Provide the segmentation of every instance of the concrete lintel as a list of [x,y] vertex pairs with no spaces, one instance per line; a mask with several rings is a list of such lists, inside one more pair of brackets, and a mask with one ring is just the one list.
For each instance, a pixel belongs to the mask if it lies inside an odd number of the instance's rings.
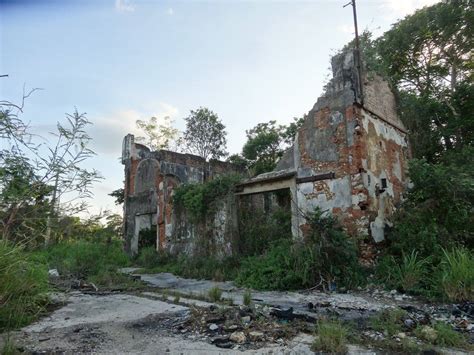
[[261,183],[257,183],[250,185],[242,186],[242,191],[236,192],[235,195],[244,195],[255,194],[274,191],[292,187],[295,184],[293,175],[291,178],[285,180],[273,181],[274,182],[262,181]]

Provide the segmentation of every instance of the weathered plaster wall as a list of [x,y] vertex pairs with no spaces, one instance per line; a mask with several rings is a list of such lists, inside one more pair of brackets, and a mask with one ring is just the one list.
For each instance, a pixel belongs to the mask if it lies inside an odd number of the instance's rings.
[[[275,170],[295,171],[297,212],[302,212],[298,222],[299,226],[299,235],[304,235],[308,229],[303,215],[309,213],[318,207],[337,216],[351,234],[364,235],[370,234],[376,242],[384,238],[384,229],[390,216],[400,202],[407,183],[406,167],[409,154],[405,129],[397,115],[395,98],[388,85],[382,78],[374,74],[366,75],[363,81],[363,95],[359,92],[358,77],[352,53],[344,53],[332,58],[333,77],[327,86],[326,92],[316,103],[298,132],[294,145],[283,156]],[[332,176],[329,178],[318,178],[318,176]],[[386,187],[382,189],[382,183],[386,183]]]
[[[157,234],[157,248],[165,250],[194,253],[197,245],[196,240],[200,239],[202,233],[207,233],[204,226],[194,225],[188,217],[176,214],[172,198],[174,189],[182,183],[202,183],[220,174],[239,171],[236,167],[228,163],[217,161],[206,162],[203,158],[189,154],[182,154],[165,150],[153,152],[143,145],[135,143],[133,135],[129,135],[124,138],[122,157],[122,162],[125,167],[125,187],[124,222],[125,250],[131,254],[136,254],[138,250],[139,231],[156,226]],[[226,216],[233,213],[232,208],[225,203],[222,211],[216,214],[214,225],[216,244],[222,247],[223,253],[227,253],[227,248],[224,240],[232,237],[232,225],[234,221]],[[224,236],[220,234],[229,234]]]

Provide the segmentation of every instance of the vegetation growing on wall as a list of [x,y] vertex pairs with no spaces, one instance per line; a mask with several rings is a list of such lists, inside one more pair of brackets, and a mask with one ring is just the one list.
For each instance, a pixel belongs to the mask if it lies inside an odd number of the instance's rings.
[[232,174],[226,175],[218,176],[211,180],[201,184],[184,184],[178,187],[174,190],[173,201],[177,207],[184,207],[191,217],[197,221],[204,220],[207,215],[211,214],[214,210],[218,201],[232,192],[236,184],[240,182],[242,178],[240,175]]

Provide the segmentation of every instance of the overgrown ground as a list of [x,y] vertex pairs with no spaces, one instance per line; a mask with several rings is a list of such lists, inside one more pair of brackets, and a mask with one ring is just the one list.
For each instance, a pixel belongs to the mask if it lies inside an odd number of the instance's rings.
[[[268,291],[229,289],[217,282],[199,292],[187,292],[174,289],[161,289],[151,283],[145,284],[134,277],[118,272],[119,268],[136,264],[144,265],[147,258],[151,269],[187,274],[191,268],[195,277],[213,276],[218,269],[218,276],[228,275],[238,281],[238,285],[245,285],[245,276],[250,272],[247,263],[209,261],[198,264],[196,260],[177,260],[169,256],[165,259],[146,250],[134,261],[125,257],[118,243],[77,242],[57,245],[41,251],[29,252],[3,244],[1,252],[11,260],[2,264],[2,275],[10,274],[9,282],[2,283],[2,329],[13,331],[58,308],[60,313],[65,309],[62,302],[93,302],[98,307],[110,297],[134,295],[137,306],[124,305],[125,308],[137,307],[151,298],[163,303],[188,306],[192,299],[216,304],[217,308],[204,303],[192,307],[188,313],[175,316],[150,313],[150,317],[121,323],[115,327],[145,331],[147,336],[164,335],[180,339],[188,344],[209,344],[223,348],[238,346],[240,350],[263,349],[267,346],[290,346],[295,335],[302,333],[314,338],[313,350],[333,351],[346,349],[349,344],[359,344],[364,347],[414,353],[440,347],[472,350],[472,327],[474,308],[473,302],[458,302],[457,306],[429,303],[421,299],[413,299],[396,292],[384,291],[374,285],[347,293],[325,293],[310,291],[289,301],[287,293]],[[79,316],[73,313],[62,316],[62,322],[67,318],[66,325],[61,334],[70,346],[69,340],[80,338],[83,343],[81,350],[92,351],[97,341],[109,339],[107,323],[98,326],[85,324],[79,328],[82,317],[77,320],[78,325],[73,327],[67,324]],[[28,346],[39,347],[55,343],[54,337],[41,332],[31,338]],[[12,341],[4,345],[4,353],[14,353],[21,342],[12,332]],[[266,285],[259,289],[289,289],[287,283]],[[354,300],[364,299],[376,307],[361,311],[365,304]],[[277,279],[282,276],[288,264],[280,263]],[[48,276],[48,269],[57,269],[60,276]],[[271,266],[279,257],[264,257]],[[233,273],[224,271],[231,266],[237,269]],[[25,280],[24,285],[12,280]],[[379,304],[386,305],[387,309],[378,308]],[[295,270],[287,270],[291,276]],[[68,295],[69,299],[57,295]],[[88,298],[81,298],[84,293]]]

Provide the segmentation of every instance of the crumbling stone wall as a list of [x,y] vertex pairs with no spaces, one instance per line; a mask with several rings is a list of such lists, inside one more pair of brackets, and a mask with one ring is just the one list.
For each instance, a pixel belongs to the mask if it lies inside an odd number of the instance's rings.
[[[259,189],[252,189],[251,185],[259,180],[261,191],[268,191],[269,186],[283,184],[291,188],[293,211],[293,233],[295,237],[304,237],[309,227],[306,223],[304,216],[318,207],[337,216],[343,224],[348,232],[355,235],[371,235],[375,241],[383,240],[385,227],[388,223],[388,217],[393,213],[400,202],[408,181],[407,174],[407,162],[409,155],[407,132],[397,114],[395,98],[387,83],[376,74],[364,75],[362,79],[362,93],[359,84],[359,77],[352,51],[336,55],[332,60],[333,77],[327,86],[325,94],[318,99],[312,110],[308,113],[303,126],[299,129],[293,146],[287,151],[279,162],[274,172],[250,180],[243,184],[242,191],[257,193]],[[278,175],[285,177],[276,184],[275,179]]]
[[[122,153],[122,163],[125,167],[124,228],[125,250],[132,255],[136,254],[138,250],[140,230],[156,228],[157,234],[157,248],[173,252],[196,253],[201,246],[198,242],[209,227],[206,223],[202,224],[194,222],[186,216],[185,211],[179,211],[174,208],[172,198],[174,189],[181,184],[192,183],[203,183],[217,175],[239,171],[236,167],[228,163],[217,161],[206,162],[203,158],[189,154],[183,154],[165,150],[151,151],[145,146],[134,142],[134,135],[127,135],[124,139]],[[234,230],[232,226],[236,222],[228,216],[233,215],[232,204],[223,202],[223,206],[215,216],[214,229],[214,235],[210,238],[216,241],[217,245],[215,249],[227,253],[226,241],[233,237]]]

